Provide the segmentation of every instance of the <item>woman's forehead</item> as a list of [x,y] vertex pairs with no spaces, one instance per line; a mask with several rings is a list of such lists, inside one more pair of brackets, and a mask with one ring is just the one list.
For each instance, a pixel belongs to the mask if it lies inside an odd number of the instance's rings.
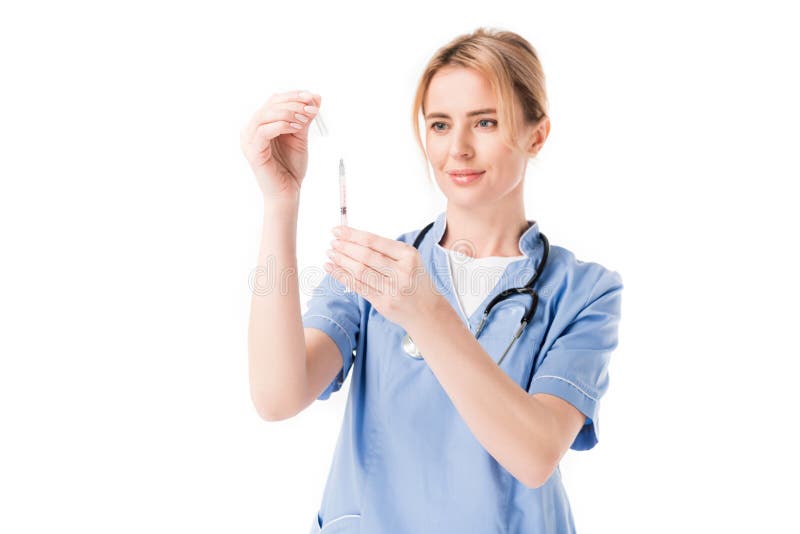
[[426,92],[425,105],[426,113],[435,113],[440,112],[450,115],[454,113],[464,115],[475,110],[497,109],[497,99],[488,80],[483,76],[472,69],[461,68],[455,69],[450,68],[436,73],[432,79]]

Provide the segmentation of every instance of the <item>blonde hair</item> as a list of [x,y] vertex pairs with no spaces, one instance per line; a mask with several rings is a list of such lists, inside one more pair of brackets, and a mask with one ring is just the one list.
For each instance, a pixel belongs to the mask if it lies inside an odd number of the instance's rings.
[[[546,117],[548,105],[543,70],[536,52],[529,42],[515,32],[480,27],[471,33],[458,36],[438,50],[428,62],[418,84],[413,104],[412,121],[416,140],[427,163],[427,155],[421,137],[419,118],[425,115],[424,102],[430,82],[436,73],[444,67],[457,66],[474,69],[487,78],[498,100],[497,108],[499,127],[504,143],[513,150],[525,150],[514,137],[517,116],[513,102],[517,97],[521,105],[526,125],[534,125]],[[429,181],[430,176],[426,165]]]

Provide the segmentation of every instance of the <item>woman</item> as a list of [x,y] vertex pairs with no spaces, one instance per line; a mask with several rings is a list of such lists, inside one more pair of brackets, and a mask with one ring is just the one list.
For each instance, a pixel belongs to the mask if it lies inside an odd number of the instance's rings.
[[[425,122],[425,152],[448,206],[425,231],[413,230],[391,240],[356,228],[338,227],[327,273],[301,318],[297,280],[292,281],[289,292],[253,296],[249,336],[251,395],[259,414],[269,421],[297,415],[315,399],[327,399],[352,371],[346,412],[319,512],[312,522],[313,532],[426,533],[463,532],[498,533],[574,533],[572,514],[557,465],[568,449],[589,450],[598,440],[598,401],[608,388],[607,361],[616,344],[623,284],[619,274],[596,263],[579,261],[565,247],[549,246],[537,222],[526,219],[522,197],[526,165],[544,144],[550,129],[542,67],[529,42],[513,33],[481,29],[453,40],[434,55],[421,77],[413,109],[418,140],[420,110]],[[243,147],[265,197],[265,221],[258,265],[273,257],[277,271],[296,268],[295,240],[300,185],[307,163],[307,126],[318,111],[321,96],[294,92],[273,96],[243,131]],[[458,275],[477,267],[501,274],[496,284],[473,292]],[[532,281],[533,292],[511,292],[485,315],[484,310],[506,289],[521,287]],[[520,322],[530,309],[530,325]]]

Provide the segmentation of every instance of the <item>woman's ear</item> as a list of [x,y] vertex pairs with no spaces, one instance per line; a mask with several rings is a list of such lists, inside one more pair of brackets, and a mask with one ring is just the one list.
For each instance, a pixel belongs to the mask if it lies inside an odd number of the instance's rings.
[[529,140],[527,150],[529,157],[535,157],[543,145],[549,134],[550,128],[550,121],[549,117],[545,116],[533,127],[529,136]]

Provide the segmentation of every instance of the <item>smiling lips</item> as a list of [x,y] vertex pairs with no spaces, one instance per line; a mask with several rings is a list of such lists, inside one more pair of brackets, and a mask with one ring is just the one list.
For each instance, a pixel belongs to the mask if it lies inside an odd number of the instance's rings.
[[448,174],[455,183],[459,185],[464,185],[472,183],[479,179],[485,172],[475,169],[457,169],[459,170],[447,171]]

